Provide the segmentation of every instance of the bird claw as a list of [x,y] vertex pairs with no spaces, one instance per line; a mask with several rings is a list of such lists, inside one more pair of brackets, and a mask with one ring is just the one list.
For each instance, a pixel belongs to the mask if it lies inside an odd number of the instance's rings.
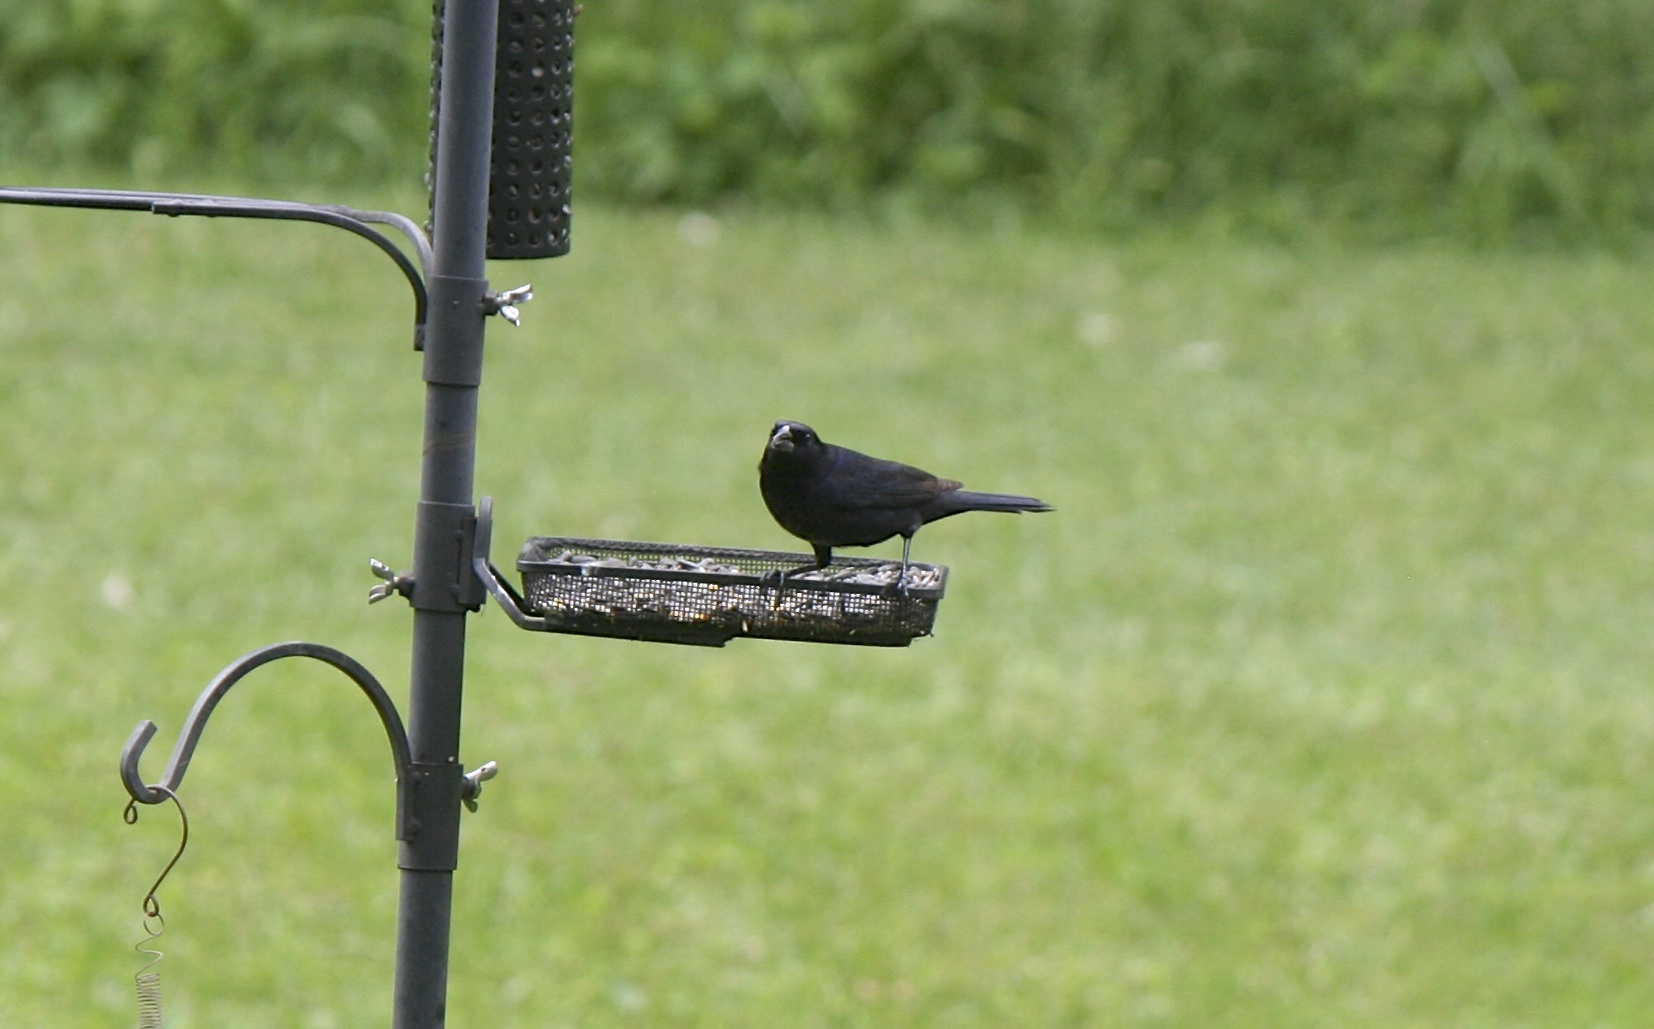
[[776,569],[763,574],[759,579],[761,588],[772,588],[776,590],[772,605],[772,610],[779,610],[785,593],[786,581],[789,571]]
[[886,584],[881,588],[880,595],[887,598],[899,598],[903,600],[910,599],[911,591],[904,574],[901,578]]

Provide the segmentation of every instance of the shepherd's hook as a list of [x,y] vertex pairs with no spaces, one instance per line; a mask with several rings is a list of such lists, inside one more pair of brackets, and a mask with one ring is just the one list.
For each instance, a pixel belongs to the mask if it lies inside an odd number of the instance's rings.
[[[335,667],[345,674],[368,696],[380,718],[392,750],[398,784],[408,784],[411,761],[408,740],[400,715],[383,687],[363,665],[340,651],[316,643],[290,642],[266,646],[241,657],[226,668],[204,689],[186,718],[161,781],[146,785],[139,771],[139,759],[158,727],[150,720],[139,723],[121,753],[120,770],[123,783],[134,803],[156,804],[170,798],[176,802],[176,795],[207,721],[219,701],[231,687],[256,668],[276,660],[291,657],[307,657]],[[403,828],[399,810],[398,826],[399,838]]]

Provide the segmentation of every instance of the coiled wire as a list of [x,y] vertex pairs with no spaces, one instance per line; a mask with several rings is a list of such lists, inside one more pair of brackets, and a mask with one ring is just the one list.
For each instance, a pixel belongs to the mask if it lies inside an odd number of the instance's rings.
[[134,975],[137,998],[138,1029],[163,1029],[160,975],[156,967],[165,955],[151,944],[160,937],[164,929],[164,920],[159,917],[146,915],[142,923],[146,938],[134,944],[134,951],[151,959]]

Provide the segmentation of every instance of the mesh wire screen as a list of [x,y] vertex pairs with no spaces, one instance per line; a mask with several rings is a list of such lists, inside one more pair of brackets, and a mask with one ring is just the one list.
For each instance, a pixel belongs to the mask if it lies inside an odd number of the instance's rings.
[[674,642],[718,645],[736,636],[881,646],[905,646],[917,637],[930,634],[945,585],[945,567],[912,563],[906,591],[896,588],[894,562],[860,558],[838,558],[819,579],[809,574],[789,577],[780,589],[763,576],[810,562],[807,554],[562,537],[529,539],[518,560],[527,610],[544,618],[552,630]]

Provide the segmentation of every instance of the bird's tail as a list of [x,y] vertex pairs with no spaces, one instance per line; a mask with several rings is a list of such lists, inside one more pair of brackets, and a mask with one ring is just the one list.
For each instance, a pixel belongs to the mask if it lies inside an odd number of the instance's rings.
[[943,495],[940,499],[945,500],[948,514],[970,511],[1000,511],[1016,513],[1025,512],[1042,512],[1054,510],[1050,505],[1036,498],[1017,495],[956,490]]

